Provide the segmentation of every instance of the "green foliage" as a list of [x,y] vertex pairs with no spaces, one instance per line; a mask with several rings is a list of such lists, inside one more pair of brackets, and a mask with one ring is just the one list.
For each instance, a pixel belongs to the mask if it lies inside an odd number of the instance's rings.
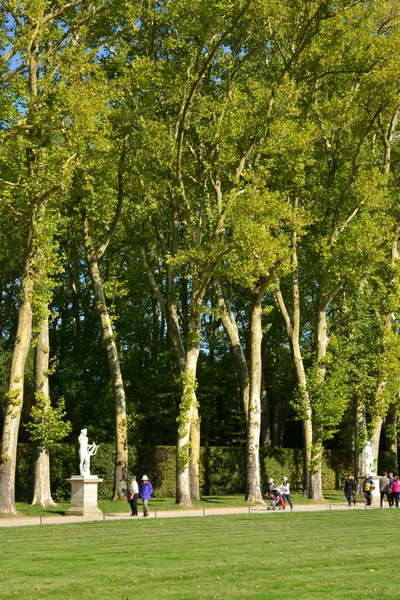
[[[201,449],[200,488],[203,495],[217,495],[244,494],[246,485],[245,451],[243,447],[223,447],[211,446]],[[139,446],[130,452],[129,475],[134,473],[139,481],[143,474],[147,474],[151,481],[154,489],[154,496],[158,498],[174,497],[176,489],[176,448],[169,446]],[[260,452],[262,479],[264,483],[264,493],[268,488],[268,479],[272,477],[276,482],[280,482],[283,476],[288,477],[293,490],[303,490],[302,450],[281,448],[271,449],[263,448]],[[57,501],[66,501],[70,499],[70,484],[65,480],[78,472],[77,448],[72,444],[52,444],[50,451],[51,485],[53,498]],[[354,472],[354,456],[352,452],[341,450],[323,450],[322,479],[324,489],[341,489],[343,480],[349,472]],[[102,444],[91,461],[91,472],[104,479],[98,490],[99,499],[111,499],[113,494],[115,449],[111,444]],[[18,501],[28,501],[31,481],[32,446],[28,444],[18,444],[18,459],[16,496]],[[378,466],[379,470],[394,470],[393,456],[389,453],[380,453]]]
[[[0,125],[0,403],[21,406],[20,389],[7,396],[11,350],[15,343],[24,259],[29,254],[34,330],[45,315],[45,302],[51,313],[51,355],[56,356],[50,378],[53,397],[65,397],[65,413],[76,431],[87,425],[101,449],[114,438],[113,397],[84,261],[81,219],[83,211],[89,218],[95,248],[106,238],[119,198],[123,196],[122,218],[100,267],[110,313],[118,328],[117,342],[126,389],[131,444],[172,444],[187,425],[189,405],[196,391],[211,470],[204,483],[211,490],[229,489],[244,480],[242,461],[227,458],[242,453],[241,447],[225,451],[211,449],[217,444],[243,444],[246,433],[229,345],[224,337],[209,283],[213,274],[224,274],[244,349],[248,354],[249,306],[248,289],[278,265],[277,278],[292,319],[293,233],[297,235],[300,305],[300,342],[317,444],[346,429],[346,448],[353,433],[342,425],[355,406],[364,409],[366,423],[355,443],[360,445],[399,394],[399,267],[392,248],[399,203],[398,60],[400,50],[399,15],[394,2],[238,1],[135,2],[98,0],[75,5],[24,1],[0,6],[0,42],[7,50],[0,63],[2,121]],[[295,390],[289,345],[274,309],[272,287],[263,305],[263,370],[276,444],[286,437],[295,407],[297,418],[304,418],[304,399]],[[68,433],[62,424],[62,407],[45,409],[41,398],[26,429],[36,441],[51,442]],[[183,348],[201,347],[198,379],[181,377],[168,331],[173,310]],[[302,481],[297,454],[292,463],[275,449],[263,466],[264,472],[276,471]],[[327,321],[326,357],[317,362],[318,312],[323,305]],[[143,247],[159,293],[165,303],[164,314],[152,295],[140,257]],[[175,484],[169,476],[166,484],[151,458],[158,489],[173,493]],[[99,450],[99,466],[107,475],[107,495],[112,486],[109,459]],[[25,422],[29,413],[32,381],[25,377]],[[175,458],[168,461],[168,473],[173,473]],[[178,462],[187,463],[187,447]],[[195,317],[201,314],[201,331]]]
[[25,425],[25,429],[29,432],[31,441],[35,441],[40,444],[49,445],[60,440],[68,435],[71,431],[72,427],[70,422],[64,420],[66,415],[65,406],[65,402],[63,398],[59,399],[55,407],[51,406],[48,399],[44,393],[35,393],[36,400],[30,411],[30,415],[31,421]]

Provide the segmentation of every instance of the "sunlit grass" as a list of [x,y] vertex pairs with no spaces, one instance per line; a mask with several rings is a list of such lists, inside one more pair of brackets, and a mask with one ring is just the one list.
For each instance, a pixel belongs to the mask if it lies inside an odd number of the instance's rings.
[[0,587],[2,600],[35,600],[42,597],[57,600],[73,600],[88,597],[98,600],[132,600],[136,597],[159,600],[253,599],[292,598],[299,600],[355,600],[366,595],[397,599],[399,595],[395,582],[399,568],[398,557],[400,546],[396,532],[399,526],[400,511],[330,511],[307,513],[295,512],[233,515],[201,518],[157,519],[141,519],[0,529]]

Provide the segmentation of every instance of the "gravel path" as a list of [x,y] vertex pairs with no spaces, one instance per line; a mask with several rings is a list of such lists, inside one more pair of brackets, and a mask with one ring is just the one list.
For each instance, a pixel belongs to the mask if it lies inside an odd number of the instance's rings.
[[[6,527],[36,525],[44,524],[49,525],[108,520],[135,520],[128,513],[108,513],[99,518],[57,515],[47,515],[33,517],[21,516],[0,518],[0,527]],[[269,510],[265,507],[248,506],[250,507],[213,508],[195,509],[186,509],[167,511],[157,511],[152,510],[150,505],[150,513],[148,518],[163,518],[202,517],[235,514],[260,514],[273,515],[280,511]],[[366,509],[365,504],[361,503],[349,508],[346,503],[333,503],[331,504],[323,504],[301,505],[294,506],[294,511],[299,512],[314,512],[331,510],[333,511],[362,510]],[[376,504],[368,508],[368,510],[379,509],[379,505]],[[138,519],[143,519],[143,516],[139,516]],[[384,510],[389,509],[385,505]]]

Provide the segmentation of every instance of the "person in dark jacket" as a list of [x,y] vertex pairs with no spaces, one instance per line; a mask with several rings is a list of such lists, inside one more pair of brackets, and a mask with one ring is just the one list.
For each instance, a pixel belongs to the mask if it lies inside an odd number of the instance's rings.
[[387,472],[383,472],[383,474],[380,478],[379,480],[380,498],[380,507],[383,508],[383,501],[385,494],[388,500],[389,508],[391,504],[389,496],[389,492],[390,484],[389,479],[387,475]]
[[147,518],[149,514],[148,507],[148,501],[150,500],[153,490],[151,483],[148,479],[147,475],[143,475],[142,480],[140,487],[140,496],[143,501],[143,516]]
[[354,506],[356,503],[356,499],[357,485],[353,475],[349,474],[348,477],[345,482],[344,487],[344,493],[348,502],[348,506],[351,506],[353,501]]
[[390,471],[388,475],[389,483],[389,488],[388,492],[389,506],[392,507],[393,507],[394,501],[392,493],[392,486],[394,479],[393,473],[391,472]]
[[375,488],[375,486],[372,479],[369,475],[370,474],[365,474],[365,477],[362,486],[363,491],[367,506],[371,506],[372,500],[372,492]]

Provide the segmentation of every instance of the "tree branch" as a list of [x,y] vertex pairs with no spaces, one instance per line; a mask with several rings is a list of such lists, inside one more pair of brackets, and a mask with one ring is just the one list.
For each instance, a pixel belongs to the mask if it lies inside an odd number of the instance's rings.
[[118,201],[116,211],[114,217],[112,221],[107,235],[103,242],[99,247],[96,253],[96,259],[100,260],[107,248],[115,232],[121,215],[124,196],[123,183],[123,177],[124,163],[127,151],[127,140],[128,136],[126,136],[123,143],[123,146],[118,165]]

